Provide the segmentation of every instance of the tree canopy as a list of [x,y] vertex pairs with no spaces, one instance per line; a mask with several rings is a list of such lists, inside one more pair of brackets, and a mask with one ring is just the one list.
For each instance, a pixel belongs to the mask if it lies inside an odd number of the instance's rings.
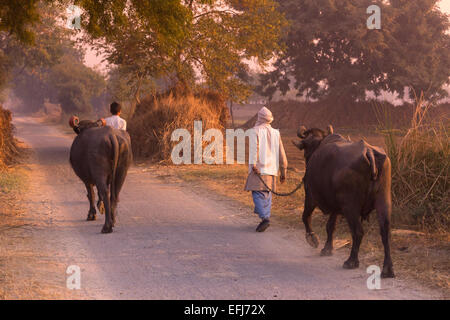
[[105,92],[106,84],[102,75],[83,64],[84,52],[70,39],[71,31],[57,22],[63,8],[41,3],[38,9],[41,22],[34,26],[32,43],[24,42],[21,38],[10,34],[0,33],[0,52],[7,62],[5,69],[4,78],[7,77],[11,91],[22,100],[26,110],[34,112],[40,109],[45,101],[61,104],[63,111],[69,113],[88,113],[93,111],[92,100]]
[[[117,66],[117,70],[132,88],[134,100],[138,102],[143,83],[159,77],[165,77],[187,88],[204,87],[214,90],[232,101],[243,101],[251,93],[251,86],[247,80],[248,66],[254,64],[264,67],[276,57],[273,71],[262,74],[259,91],[270,98],[277,90],[284,93],[294,88],[300,96],[317,99],[327,98],[353,100],[364,99],[369,90],[379,96],[383,91],[396,92],[402,97],[406,86],[416,92],[425,91],[427,98],[442,97],[447,94],[441,87],[450,81],[450,50],[449,17],[438,10],[438,0],[198,0],[23,0],[12,1],[0,0],[0,87],[5,84],[13,69],[22,64],[28,73],[34,66],[55,64],[61,56],[56,45],[45,46],[45,35],[39,34],[39,25],[45,23],[45,12],[39,7],[51,4],[63,8],[69,4],[79,5],[84,11],[81,19],[86,41],[104,52],[109,63]],[[366,23],[368,16],[366,10],[372,3],[381,7],[381,30],[368,29]],[[17,55],[12,53],[17,42],[30,47]],[[49,37],[58,38],[57,32]]]
[[191,89],[198,85],[220,92],[225,98],[242,101],[250,94],[249,85],[240,77],[246,68],[245,60],[252,59],[262,66],[281,49],[280,40],[282,29],[287,25],[284,18],[277,9],[277,3],[271,0],[221,0],[120,1],[116,0],[111,2],[79,1],[83,8],[88,9],[83,20],[90,43],[105,52],[108,62],[120,66],[122,71],[128,70],[138,84],[144,78],[162,76],[169,77],[177,84]]
[[0,0],[0,32],[5,32],[15,36],[20,40],[26,43],[31,43],[34,39],[34,32],[31,28],[40,21],[39,4],[42,1],[36,0],[13,0],[15,1]]
[[[418,93],[422,91],[428,94],[428,98],[446,95],[441,86],[448,82],[450,74],[450,35],[446,32],[450,26],[448,17],[437,9],[437,0],[392,0],[388,2],[379,0],[280,0],[281,8],[291,23],[291,28],[285,38],[287,49],[275,63],[275,71],[262,75],[260,92],[270,97],[278,90],[285,94],[290,88],[297,90],[299,96],[318,99],[329,97],[341,99],[364,99],[367,91],[372,91],[378,96],[382,90],[399,93],[403,97],[405,87],[409,87]],[[366,10],[372,3],[381,7],[381,30],[368,29],[366,23],[368,16]]]

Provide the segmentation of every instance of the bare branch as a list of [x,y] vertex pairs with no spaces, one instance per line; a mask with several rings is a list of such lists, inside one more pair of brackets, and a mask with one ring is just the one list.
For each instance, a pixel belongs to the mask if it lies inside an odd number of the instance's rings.
[[196,16],[195,15],[193,19],[197,19],[203,16],[215,14],[220,14],[218,15],[225,14],[237,15],[238,13],[232,10],[226,9],[228,10],[214,10],[203,13]]

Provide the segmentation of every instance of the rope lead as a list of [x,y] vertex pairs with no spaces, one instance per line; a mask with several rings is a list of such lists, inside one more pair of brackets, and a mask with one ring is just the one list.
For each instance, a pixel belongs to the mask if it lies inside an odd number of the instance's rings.
[[263,184],[268,190],[269,191],[278,196],[289,196],[295,193],[303,184],[303,178],[302,180],[296,187],[295,189],[290,192],[286,193],[279,193],[274,191],[270,188],[268,186],[262,178],[260,174],[259,173],[255,173]]

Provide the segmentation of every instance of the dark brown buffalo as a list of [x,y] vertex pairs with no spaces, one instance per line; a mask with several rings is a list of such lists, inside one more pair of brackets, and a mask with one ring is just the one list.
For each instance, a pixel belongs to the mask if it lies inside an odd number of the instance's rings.
[[303,140],[293,142],[300,150],[304,150],[306,165],[306,170],[304,179],[305,201],[302,219],[305,225],[307,242],[314,247],[318,247],[319,243],[318,238],[311,229],[311,214],[316,207],[320,208],[323,213],[330,215],[326,228],[327,232],[327,240],[320,255],[327,256],[332,254],[333,244],[333,233],[335,229],[337,215],[342,214],[347,220],[352,236],[352,247],[350,256],[342,267],[350,269],[359,267],[358,253],[363,234],[362,220],[367,219],[370,212],[376,209],[385,255],[381,277],[394,277],[393,267],[390,254],[391,181],[391,165],[390,160],[383,149],[369,145],[364,141],[352,142],[337,134],[333,134],[333,130],[330,125],[326,131],[314,128],[308,130],[301,126],[296,135]]
[[77,134],[70,149],[70,163],[77,176],[81,179],[86,186],[90,207],[87,220],[96,220],[96,215],[94,185],[97,189],[99,198],[98,205],[100,212],[103,208],[105,212],[105,223],[102,229],[102,233],[110,233],[115,223],[116,209],[119,194],[123,184],[129,167],[132,161],[132,155],[130,137],[126,131],[118,130],[104,125],[104,121],[100,120],[96,122],[86,120],[80,121],[75,117],[71,117],[70,124]]

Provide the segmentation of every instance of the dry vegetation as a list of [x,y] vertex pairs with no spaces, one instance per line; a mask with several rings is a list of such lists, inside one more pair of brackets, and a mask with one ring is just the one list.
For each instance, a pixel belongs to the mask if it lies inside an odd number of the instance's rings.
[[13,163],[18,154],[17,145],[16,141],[13,135],[13,126],[11,122],[12,118],[11,112],[9,110],[5,110],[0,104],[0,170],[4,169],[4,167]]
[[14,268],[11,268],[17,254],[13,249],[17,248],[14,244],[17,240],[24,241],[27,237],[23,235],[23,228],[28,226],[23,221],[24,213],[23,208],[20,207],[21,195],[26,185],[24,171],[17,168],[10,168],[0,171],[0,262],[0,299],[6,299],[11,296],[13,289],[16,285],[14,279]]
[[430,118],[430,114],[433,110],[432,105],[419,98],[411,119],[410,126],[400,138],[398,132],[389,120],[392,116],[385,116],[383,132],[385,139],[386,148],[392,163],[392,188],[394,207],[394,218],[400,223],[415,227],[425,231],[444,233],[450,231],[450,202],[449,193],[450,181],[449,171],[450,159],[449,118],[444,115],[439,119]]
[[203,131],[212,128],[222,129],[225,127],[228,113],[225,104],[218,94],[203,92],[199,94],[192,94],[190,93],[178,95],[176,91],[172,91],[162,95],[154,96],[148,98],[138,105],[135,113],[129,124],[128,129],[132,141],[133,153],[135,157],[141,157],[150,158],[157,161],[169,161],[173,145],[178,142],[171,142],[171,135],[174,130],[180,128],[186,128],[193,136],[193,128],[194,120],[202,120],[203,124]]
[[22,204],[23,196],[27,189],[28,170],[23,166],[18,164],[20,157],[28,152],[18,144],[13,135],[13,127],[11,123],[11,112],[0,107],[0,299],[33,299],[45,297],[43,289],[39,282],[39,279],[32,276],[37,262],[36,253],[34,249],[34,240],[31,236],[31,225]]
[[41,218],[39,211],[34,212],[24,203],[28,202],[26,196],[29,190],[31,169],[26,165],[20,164],[0,172],[0,296],[0,300],[7,299],[83,299],[83,294],[63,289],[65,274],[60,272],[66,267],[54,252],[42,245],[48,240],[49,233],[45,231],[47,226]]
[[19,153],[16,140],[13,136],[13,130],[11,112],[0,107],[0,245],[0,299],[4,299],[9,297],[15,286],[13,272],[11,265],[15,254],[10,251],[11,248],[10,243],[15,241],[17,236],[16,230],[24,227],[23,218],[23,211],[20,205],[21,195],[26,185],[24,171],[16,166],[11,166],[11,164],[16,162],[17,157]]

